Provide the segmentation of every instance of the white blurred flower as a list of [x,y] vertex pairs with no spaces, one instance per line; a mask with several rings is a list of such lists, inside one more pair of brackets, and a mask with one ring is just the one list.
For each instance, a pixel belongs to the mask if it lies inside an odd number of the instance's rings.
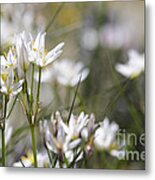
[[144,60],[144,54],[140,54],[136,51],[135,50],[131,50],[128,52],[129,60],[126,64],[116,64],[116,67],[115,67],[118,72],[124,76],[131,79],[135,78],[141,74],[144,70],[145,63]]
[[[79,80],[80,76],[82,76],[81,78],[81,82],[85,80],[87,77],[89,73],[89,69],[87,68],[85,68],[84,64],[81,62],[76,62],[76,63],[68,59],[63,59],[60,61],[58,61],[53,64],[46,67],[42,70],[42,74],[41,81],[46,83],[50,83],[51,82],[56,81],[61,84],[65,86],[69,86],[73,87],[76,86]],[[38,81],[38,72],[36,72],[35,75],[35,80]]]
[[17,82],[16,83],[14,77],[14,73],[13,69],[6,69],[5,71],[1,72],[1,85],[0,92],[6,95],[10,95],[13,96],[18,94],[22,89],[22,85],[24,81],[25,80],[20,80]]
[[98,37],[98,33],[95,29],[91,28],[87,28],[89,29],[86,29],[82,35],[81,44],[81,46],[87,50],[91,50],[90,51],[95,49],[97,47],[99,39]]
[[54,65],[55,72],[57,73],[56,76],[57,81],[61,84],[65,86],[72,86],[72,87],[77,85],[78,82],[81,75],[81,82],[85,80],[87,77],[89,73],[89,69],[84,67],[84,64],[82,62],[78,62],[76,63],[72,61],[67,59],[63,59],[62,61],[58,62],[57,61]]
[[[27,156],[22,156],[20,159],[20,161],[13,163],[13,166],[16,167],[33,167],[34,165],[34,160],[33,153],[31,151],[27,151],[29,152],[25,155]],[[38,168],[39,167],[50,167],[50,164],[49,159],[47,153],[43,151],[44,152],[39,152],[37,155]]]
[[116,145],[116,134],[119,128],[119,126],[114,122],[113,121],[110,125],[109,119],[106,117],[100,125],[100,127],[96,130],[95,135],[94,143],[97,149],[102,150],[109,150],[114,146]]
[[126,154],[125,150],[119,150],[113,149],[110,153],[112,156],[118,158],[120,160],[122,160],[125,156],[125,152]]
[[44,67],[50,64],[56,60],[62,53],[63,52],[62,49],[64,45],[64,43],[63,42],[57,45],[55,48],[48,52],[47,51],[45,48],[45,39],[46,33],[42,33],[40,32],[37,36],[35,40],[34,41],[32,37],[31,36],[32,45],[31,49],[29,53],[29,61],[32,62],[41,67]]
[[[13,35],[22,31],[25,29],[28,29],[29,31],[33,31],[35,26],[40,29],[41,28],[42,30],[45,26],[45,21],[43,21],[42,15],[37,13],[35,13],[34,8],[36,7],[29,4],[19,4],[15,6],[12,4],[4,4],[2,5],[1,6],[1,13],[2,11],[1,18],[1,44],[4,45],[8,45],[12,43],[13,43],[14,40]],[[22,16],[22,20],[21,22],[21,18]],[[39,8],[38,6],[37,9]],[[20,12],[19,10],[20,8]]]
[[118,25],[111,23],[109,23],[100,28],[99,35],[100,42],[102,46],[114,49],[117,49],[128,46],[129,42],[130,44],[131,39],[131,35],[132,35],[128,28],[130,27],[123,25],[120,24]]

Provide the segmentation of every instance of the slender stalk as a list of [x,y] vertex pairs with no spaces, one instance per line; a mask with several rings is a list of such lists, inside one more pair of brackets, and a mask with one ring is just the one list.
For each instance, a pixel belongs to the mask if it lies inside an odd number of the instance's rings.
[[2,128],[2,166],[5,167],[5,128]]
[[34,160],[34,166],[37,167],[38,167],[37,158],[36,144],[35,133],[35,125],[31,125],[30,127],[31,131],[32,145],[33,154]]
[[[35,128],[37,117],[39,106],[40,91],[41,79],[41,67],[39,67],[39,77],[37,89],[36,102],[36,107],[34,117],[34,121],[31,121],[30,127],[31,131],[32,145],[33,154],[34,160],[34,166],[36,167],[38,166],[37,159],[37,154],[36,145],[35,132]],[[32,73],[34,73],[33,71]],[[32,90],[32,87],[31,88]]]
[[33,112],[32,113],[33,109],[33,92],[34,78],[34,64],[32,64],[32,71],[31,84],[31,91],[30,95],[31,109],[32,114]]
[[7,110],[7,105],[8,99],[7,95],[5,95],[4,110],[4,120],[2,124],[2,166],[5,167],[5,156],[6,152],[4,151],[6,151],[5,146],[5,122]]
[[28,88],[27,80],[26,71],[24,71],[24,77],[25,91],[28,104],[29,105],[30,105],[30,101],[29,97]]
[[14,100],[10,109],[9,113],[8,113],[6,118],[8,119],[10,116],[17,101],[18,95],[17,95]]
[[36,103],[36,109],[34,119],[34,124],[36,121],[39,107],[40,90],[41,80],[41,67],[39,67],[39,74],[38,85],[37,90]]

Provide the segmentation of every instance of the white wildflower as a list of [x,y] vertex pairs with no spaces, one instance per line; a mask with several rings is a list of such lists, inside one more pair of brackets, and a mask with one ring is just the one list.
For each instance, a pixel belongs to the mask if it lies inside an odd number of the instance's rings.
[[81,142],[80,138],[78,138],[75,140],[70,141],[72,140],[68,138],[67,137],[64,128],[62,125],[62,119],[58,111],[56,114],[56,115],[55,119],[53,115],[51,118],[52,130],[50,130],[48,125],[46,121],[44,123],[42,128],[40,129],[44,129],[45,135],[47,146],[48,147],[50,151],[52,151],[56,154],[62,153],[65,154],[66,152],[71,150],[75,148]]
[[11,48],[8,53],[6,57],[2,55],[0,58],[0,64],[2,72],[5,68],[10,68],[15,69],[17,65],[17,60],[15,55],[13,51],[13,48]]
[[64,45],[64,43],[62,43],[58,44],[55,48],[48,52],[47,51],[45,48],[45,39],[46,33],[42,33],[40,32],[37,36],[35,40],[33,40],[32,36],[31,38],[32,44],[31,51],[29,53],[29,61],[32,62],[41,67],[44,67],[50,64],[56,60],[62,53],[63,52],[62,49]]
[[106,117],[102,123],[101,123],[99,128],[96,130],[95,135],[94,143],[96,147],[97,148],[101,150],[109,150],[114,146],[116,145],[116,134],[118,130],[119,126],[114,122],[113,121],[110,125],[109,120],[109,119]]
[[8,70],[8,69],[5,71],[1,72],[1,85],[0,92],[6,95],[10,95],[13,96],[18,94],[22,89],[22,85],[24,81],[25,80],[20,80],[17,82],[16,83],[14,77],[14,73],[13,69]]
[[56,80],[61,84],[67,86],[76,86],[79,80],[80,75],[82,78],[81,77],[81,82],[85,80],[87,77],[89,73],[89,69],[84,67],[84,64],[82,62],[78,62],[76,63],[72,61],[67,59],[63,59],[62,61],[58,62],[57,61],[54,65],[55,72],[57,73],[56,76]]
[[135,50],[131,50],[128,52],[129,60],[126,64],[117,64],[116,67],[115,67],[118,72],[124,76],[128,78],[132,78],[131,79],[135,78],[141,74],[144,70],[144,54],[140,54],[136,51]]
[[25,32],[22,33],[15,36],[15,42],[17,55],[18,65],[18,73],[20,74],[27,70],[29,66],[29,61],[28,61],[30,49],[31,40],[30,39],[26,34]]
[[[26,155],[27,156],[23,156],[19,159],[21,160],[16,162],[12,165],[15,167],[33,167],[34,165],[34,160],[33,153],[30,151],[28,151]],[[50,167],[50,164],[48,156],[46,152],[45,151],[37,153],[37,157],[38,167]]]

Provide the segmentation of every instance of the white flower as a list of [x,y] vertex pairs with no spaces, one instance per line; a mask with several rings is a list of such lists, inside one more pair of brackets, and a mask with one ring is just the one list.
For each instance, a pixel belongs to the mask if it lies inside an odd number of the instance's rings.
[[28,62],[29,54],[28,54],[30,51],[30,46],[31,42],[30,37],[29,39],[25,32],[24,32],[22,33],[21,33],[15,36],[15,42],[17,55],[18,65],[18,72],[21,73],[22,73],[28,69],[29,65],[29,60]]
[[129,60],[126,64],[117,64],[116,67],[115,67],[118,72],[124,76],[128,78],[135,78],[141,74],[144,70],[144,54],[140,54],[134,50],[131,50],[128,52]]
[[31,51],[29,53],[29,61],[32,62],[41,67],[44,67],[55,61],[62,53],[63,52],[62,49],[64,45],[64,43],[62,43],[58,44],[55,48],[48,52],[47,51],[45,48],[45,39],[46,33],[42,33],[40,32],[37,36],[35,40],[33,40],[32,36],[31,38],[32,44]]
[[[46,144],[49,150],[53,152],[59,156],[57,157],[61,157],[62,162],[65,157],[70,165],[75,159],[75,163],[76,162],[82,159],[84,150],[81,146],[84,142],[87,144],[88,137],[93,134],[94,128],[94,117],[92,114],[90,117],[82,112],[79,116],[76,116],[72,114],[70,119],[68,123],[62,119],[62,118],[59,112],[56,112],[56,114],[51,116],[51,127],[50,129],[50,124],[45,119],[40,125],[40,129],[45,138]],[[58,161],[56,167],[59,167],[60,160],[58,158]],[[82,132],[84,128],[88,132],[83,134]],[[76,147],[76,155],[74,151],[74,150]],[[63,167],[65,167],[65,164],[63,164]],[[86,134],[86,136],[83,135]],[[82,141],[85,140],[87,141]]]
[[119,150],[113,149],[110,153],[111,155],[119,159],[120,160],[122,160],[125,156],[126,153],[125,150]]
[[[34,160],[33,153],[31,151],[27,151],[29,152],[25,155],[27,156],[22,156],[20,159],[20,161],[14,163],[13,166],[16,167],[33,167],[34,165]],[[37,157],[38,167],[50,167],[49,163],[50,164],[48,156],[46,152],[44,151],[42,152],[37,153]]]
[[[80,78],[81,75],[81,82],[85,80],[87,77],[89,73],[89,69],[84,67],[84,65],[82,62],[78,62],[76,63],[68,59],[63,59],[60,61],[58,61],[53,64],[48,66],[49,67],[45,67],[42,71],[41,81],[45,83],[49,83],[55,81],[56,81],[61,84],[65,86],[69,86],[73,87],[76,86]],[[38,72],[36,72],[35,75],[35,80],[38,81]]]
[[17,60],[14,53],[13,52],[13,48],[11,48],[8,53],[7,56],[8,57],[6,57],[2,55],[0,58],[0,63],[1,69],[2,71],[7,68],[10,68],[15,69],[17,65]]
[[95,121],[95,117],[94,114],[91,114],[87,124],[83,129],[81,135],[83,139],[87,141],[91,135],[93,135],[95,127],[96,127]]
[[82,141],[80,140],[82,139],[78,138],[74,140],[70,140],[72,139],[67,138],[66,133],[62,124],[62,119],[59,112],[57,112],[55,116],[57,117],[52,116],[51,119],[52,129],[50,130],[46,120],[43,123],[41,129],[42,130],[44,131],[46,140],[47,146],[48,147],[51,152],[52,150],[55,154],[59,154],[63,153],[64,154],[73,149]]
[[[72,114],[71,115],[68,125],[63,122],[63,121],[60,122],[62,126],[63,127],[65,132],[66,132],[67,136],[66,138],[69,139],[76,139],[82,136],[84,137],[82,138],[88,138],[89,132],[90,132],[92,127],[91,128],[90,122],[91,124],[94,120],[93,115],[91,115],[90,118],[88,114],[86,114],[85,116],[84,112],[81,112],[79,116],[76,116]],[[83,132],[83,130],[87,131],[88,132]]]
[[90,51],[95,49],[97,46],[99,42],[98,33],[96,30],[97,29],[90,28],[86,28],[83,33],[82,36],[81,42],[81,46],[85,48],[86,50],[90,50]]
[[81,82],[85,80],[89,73],[89,69],[84,67],[84,64],[82,62],[78,62],[76,63],[72,61],[67,59],[63,59],[62,61],[58,62],[57,61],[54,65],[55,72],[57,73],[56,76],[57,81],[61,84],[67,86],[76,86],[79,80],[80,76],[82,76],[81,81]]
[[14,79],[14,73],[13,69],[6,69],[6,71],[1,72],[1,85],[0,92],[6,95],[10,95],[13,96],[18,94],[22,89],[22,85],[24,81],[25,80],[20,80],[16,83]]
[[109,121],[110,120],[106,117],[102,123],[101,123],[99,128],[96,130],[95,135],[94,143],[96,147],[97,148],[101,150],[110,150],[114,145],[115,147],[116,141],[116,134],[118,130],[119,126],[114,122],[113,121],[110,125]]

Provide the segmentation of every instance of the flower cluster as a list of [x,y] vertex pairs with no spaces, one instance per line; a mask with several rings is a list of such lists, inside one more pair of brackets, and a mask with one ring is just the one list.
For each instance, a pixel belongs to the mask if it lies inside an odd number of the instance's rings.
[[17,65],[17,61],[12,49],[10,49],[6,57],[2,55],[0,58],[1,58],[1,64],[0,62],[1,68],[1,81],[0,86],[1,84],[0,92],[6,95],[17,95],[22,89],[23,79],[19,80],[15,80],[15,69]]
[[[23,79],[21,80],[18,79],[24,76],[23,75],[29,67],[30,63],[32,63],[40,67],[44,67],[52,63],[53,62],[61,55],[63,46],[64,46],[64,43],[61,43],[55,47],[55,48],[48,52],[47,51],[45,47],[45,37],[46,33],[44,33],[40,32],[34,40],[31,34],[27,35],[26,34],[25,32],[24,32],[20,34],[15,36],[15,49],[14,46],[11,48],[6,56],[1,56],[1,92],[8,95],[17,95],[22,89]],[[17,79],[15,77],[18,75]]]
[[[51,120],[44,120],[40,121],[40,128],[41,136],[47,152],[43,150],[37,153],[38,165],[40,167],[64,168],[73,168],[77,167],[78,163],[82,162],[92,155],[95,150],[100,151],[106,151],[113,156],[116,156],[116,151],[119,155],[119,149],[123,147],[118,143],[116,137],[119,127],[116,123],[112,122],[110,125],[109,120],[107,117],[102,122],[98,123],[95,122],[95,118],[94,114],[88,115],[81,112],[79,116],[72,114],[68,122],[67,120],[60,115],[60,112],[55,112],[57,113],[51,115]],[[27,155],[21,157],[19,162],[15,162],[12,166],[21,167],[33,167],[34,163],[32,152],[28,151]]]
[[[93,154],[94,148],[100,150],[100,147],[109,152],[113,149],[117,150],[120,147],[116,140],[116,134],[118,127],[116,123],[109,124],[109,121],[106,117],[102,123],[95,123],[95,118],[94,114],[89,115],[82,112],[78,116],[71,114],[69,121],[65,120],[60,114],[60,112],[56,112],[56,113],[52,115],[50,121],[45,120],[40,122],[40,128],[41,132],[45,145],[50,152],[50,153],[55,155],[56,159],[54,159],[55,163],[53,167],[75,167],[79,161],[85,161],[83,160]],[[110,129],[106,129],[108,125]],[[118,145],[114,147],[113,144]]]

